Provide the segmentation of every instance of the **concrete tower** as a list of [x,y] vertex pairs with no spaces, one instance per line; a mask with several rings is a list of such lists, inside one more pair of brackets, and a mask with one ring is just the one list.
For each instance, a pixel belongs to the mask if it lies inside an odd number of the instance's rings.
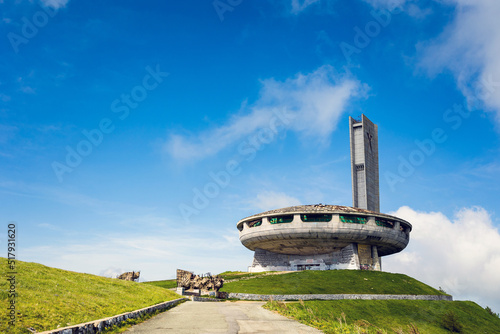
[[354,119],[349,116],[350,132],[351,168],[352,182],[353,206],[359,208],[376,212],[380,212],[379,195],[379,174],[378,151],[378,126],[373,123],[363,114],[360,121]]
[[360,121],[349,117],[352,181],[354,207],[321,204],[311,205],[301,205],[272,210],[260,213],[241,219],[237,224],[240,240],[243,245],[254,252],[254,260],[249,268],[249,272],[297,270],[331,270],[336,269],[381,270],[381,257],[400,252],[407,246],[412,227],[410,223],[400,218],[380,213],[379,202],[378,127],[362,114]]

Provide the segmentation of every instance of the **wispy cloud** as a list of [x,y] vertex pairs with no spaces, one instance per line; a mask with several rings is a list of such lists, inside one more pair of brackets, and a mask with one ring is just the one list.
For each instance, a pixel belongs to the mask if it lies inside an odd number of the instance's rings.
[[496,112],[497,118],[500,124],[500,59],[498,55],[500,51],[500,22],[498,18],[500,14],[500,1],[479,0],[473,2],[466,0],[450,0],[449,2],[456,6],[456,13],[454,19],[445,29],[440,36],[430,42],[423,44],[423,56],[421,64],[432,75],[439,73],[444,70],[449,70],[454,74],[458,87],[467,99],[471,108],[485,108]]
[[339,119],[346,110],[349,103],[353,98],[363,96],[367,88],[358,81],[348,75],[336,73],[331,66],[323,66],[308,74],[299,74],[284,81],[278,81],[274,79],[263,80],[259,99],[251,106],[244,105],[238,113],[234,115],[224,124],[197,134],[190,135],[170,134],[165,146],[165,151],[175,159],[184,160],[190,160],[201,159],[216,154],[225,148],[260,129],[272,127],[277,114],[286,115],[287,120],[280,125],[286,129],[294,131],[306,137],[313,137],[325,142],[337,125]]
[[[428,41],[422,41],[417,47],[420,51],[420,66],[426,70],[431,77],[444,71],[450,71],[454,76],[458,87],[466,98],[471,109],[479,108],[495,112],[500,126],[500,59],[498,55],[500,51],[500,22],[498,18],[500,14],[500,2],[488,0],[453,0],[434,1],[442,5],[450,5],[455,7],[454,16],[438,37]],[[432,11],[427,7],[423,7],[422,3],[405,0],[363,0],[376,8],[390,8],[400,7],[409,15],[421,19],[427,17]]]
[[292,0],[291,3],[291,13],[294,14],[298,14],[303,11],[308,7],[313,4],[320,2],[322,0]]
[[279,208],[293,206],[301,204],[300,200],[292,196],[283,193],[271,191],[261,191],[252,202],[252,206],[261,211],[265,211]]
[[[82,240],[80,234],[77,238],[67,237],[56,244],[40,246],[32,246],[26,245],[23,250],[23,260],[33,261],[54,267],[112,277],[127,271],[141,271],[142,278],[148,280],[155,280],[173,278],[177,268],[192,270],[198,273],[210,272],[217,273],[227,270],[243,270],[249,264],[241,261],[245,248],[239,243],[237,231],[220,231],[214,232],[207,228],[197,228],[197,231],[187,229],[181,230],[158,231],[151,235],[124,231],[99,235]],[[250,253],[247,261],[251,260]]]
[[408,207],[402,207],[393,214],[410,222],[413,226],[408,247],[402,253],[389,257],[383,262],[384,271],[395,271],[407,274],[435,287],[441,287],[457,299],[471,299],[480,303],[484,306],[488,305],[497,310],[500,309],[500,302],[497,297],[500,293],[500,287],[498,283],[500,279],[500,232],[493,226],[491,218],[487,211],[478,207],[461,209],[451,220],[440,212],[418,212]]
[[68,0],[41,0],[41,1],[44,6],[51,7],[57,9],[64,7],[66,7],[67,3],[70,1]]

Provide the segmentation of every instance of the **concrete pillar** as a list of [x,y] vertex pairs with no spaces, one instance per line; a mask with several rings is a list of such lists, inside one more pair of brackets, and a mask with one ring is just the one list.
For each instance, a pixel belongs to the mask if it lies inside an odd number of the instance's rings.
[[381,265],[381,259],[378,255],[378,251],[377,246],[373,245],[372,248],[373,269],[373,270],[377,271],[381,271],[382,270]]

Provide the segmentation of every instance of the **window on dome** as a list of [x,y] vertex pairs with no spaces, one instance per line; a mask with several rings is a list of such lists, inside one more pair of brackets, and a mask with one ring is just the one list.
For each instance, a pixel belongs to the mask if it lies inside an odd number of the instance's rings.
[[279,216],[269,217],[269,222],[270,224],[274,224],[291,223],[293,220],[293,215],[285,215],[283,216]]
[[341,222],[346,223],[365,224],[367,223],[367,218],[365,217],[354,216],[348,215],[340,215],[339,217]]
[[262,219],[258,219],[260,220],[255,220],[248,222],[248,227],[250,228],[257,227],[262,225]]
[[394,226],[394,225],[391,221],[385,220],[387,219],[376,218],[376,225],[388,228],[393,228]]
[[330,222],[332,219],[332,214],[301,214],[300,217],[303,222]]

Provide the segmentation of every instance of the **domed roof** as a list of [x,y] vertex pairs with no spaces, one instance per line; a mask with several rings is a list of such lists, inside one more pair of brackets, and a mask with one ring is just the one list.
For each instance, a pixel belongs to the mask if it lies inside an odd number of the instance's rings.
[[245,218],[240,221],[249,219],[277,214],[284,214],[307,213],[347,213],[345,214],[354,213],[361,213],[374,215],[379,216],[384,216],[388,218],[396,218],[389,215],[360,208],[337,205],[329,205],[319,203],[321,204],[307,205],[302,205],[294,206],[272,210],[256,214]]

